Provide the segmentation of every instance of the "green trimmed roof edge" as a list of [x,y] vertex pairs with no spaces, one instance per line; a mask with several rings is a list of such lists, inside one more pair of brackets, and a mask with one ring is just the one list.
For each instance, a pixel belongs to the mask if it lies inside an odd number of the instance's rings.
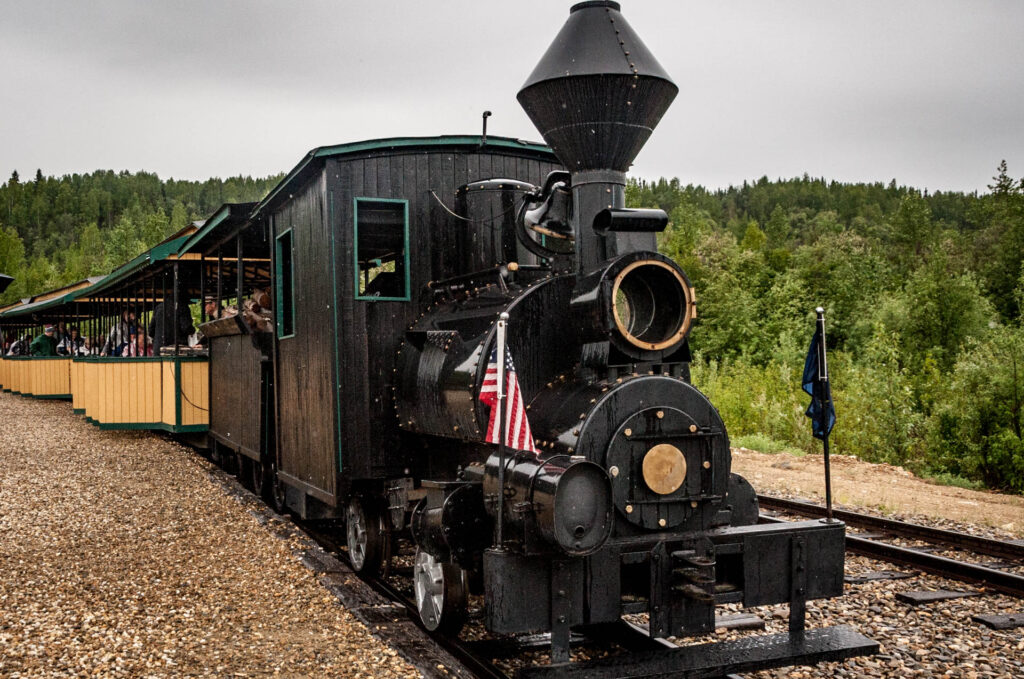
[[231,204],[224,204],[210,217],[206,221],[204,225],[188,238],[186,242],[181,248],[181,252],[188,252],[195,245],[199,242],[215,227],[231,215]]
[[319,147],[313,149],[271,190],[269,194],[252,209],[251,216],[255,216],[272,202],[274,198],[293,182],[314,160],[348,154],[382,149],[403,148],[419,148],[441,146],[480,146],[532,151],[555,157],[553,151],[546,145],[512,138],[496,136],[487,136],[485,141],[482,135],[448,135],[433,137],[404,137],[386,138]]

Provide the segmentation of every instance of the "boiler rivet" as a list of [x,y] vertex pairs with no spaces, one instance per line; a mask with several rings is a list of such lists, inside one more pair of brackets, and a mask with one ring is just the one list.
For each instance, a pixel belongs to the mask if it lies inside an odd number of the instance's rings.
[[625,509],[627,513],[632,513],[633,511],[633,506],[631,505],[626,505]]
[[710,461],[704,461],[703,466],[705,469],[709,469],[711,465]]
[[619,469],[618,467],[613,465],[609,470],[610,474],[614,477],[617,477],[619,474]]
[[659,526],[664,527],[666,526],[666,521],[664,518],[660,518],[658,522]]

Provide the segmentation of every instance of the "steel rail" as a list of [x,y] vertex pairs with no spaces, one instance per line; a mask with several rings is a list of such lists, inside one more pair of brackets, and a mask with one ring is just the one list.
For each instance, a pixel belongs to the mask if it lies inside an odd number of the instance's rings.
[[847,535],[846,542],[847,548],[856,553],[877,558],[894,563],[911,566],[923,571],[961,581],[976,584],[1014,596],[1024,598],[1024,575],[998,570],[980,565],[948,558],[908,548],[892,545],[874,540]]
[[[845,539],[847,551],[892,563],[906,566],[935,575],[959,581],[978,585],[1010,595],[1024,598],[1024,575],[997,570],[980,565],[939,556],[911,548],[897,546],[874,540],[847,535]],[[760,515],[761,523],[786,523],[785,519]]]
[[[848,525],[876,530],[904,537],[917,539],[936,544],[940,544],[1004,559],[1024,560],[1024,544],[1004,541],[943,529],[837,509],[833,509],[833,516]],[[758,500],[761,507],[811,517],[824,517],[826,512],[825,507],[812,503],[759,495]]]
[[[466,642],[428,630],[422,625],[419,612],[414,599],[406,595],[380,577],[366,577],[358,574],[353,572],[377,592],[395,603],[404,607],[410,619],[419,627],[436,643],[451,654],[476,676],[485,679],[509,679],[508,675],[500,670],[492,663],[482,659],[473,653]],[[342,560],[351,568],[347,550],[343,550],[340,544],[322,531],[312,530],[306,524],[302,528],[334,556]]]

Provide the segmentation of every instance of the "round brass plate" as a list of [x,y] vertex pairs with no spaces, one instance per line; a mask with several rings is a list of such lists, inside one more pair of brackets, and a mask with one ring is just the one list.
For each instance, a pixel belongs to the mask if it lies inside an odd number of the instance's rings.
[[643,460],[642,473],[647,486],[654,492],[663,495],[667,495],[676,491],[682,484],[686,476],[687,468],[685,457],[679,449],[669,444],[660,444],[651,448],[646,454]]

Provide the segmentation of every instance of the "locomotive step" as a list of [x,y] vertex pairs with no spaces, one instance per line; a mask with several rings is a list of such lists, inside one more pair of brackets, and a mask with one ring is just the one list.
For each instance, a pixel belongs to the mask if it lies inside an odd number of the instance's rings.
[[848,625],[807,630],[800,635],[780,634],[747,638],[732,642],[713,643],[652,652],[644,652],[574,663],[562,663],[524,668],[515,675],[521,679],[546,679],[550,677],[590,679],[636,679],[655,676],[678,679],[707,679],[733,673],[750,672],[793,665],[808,665],[878,652],[879,644],[860,634]]

